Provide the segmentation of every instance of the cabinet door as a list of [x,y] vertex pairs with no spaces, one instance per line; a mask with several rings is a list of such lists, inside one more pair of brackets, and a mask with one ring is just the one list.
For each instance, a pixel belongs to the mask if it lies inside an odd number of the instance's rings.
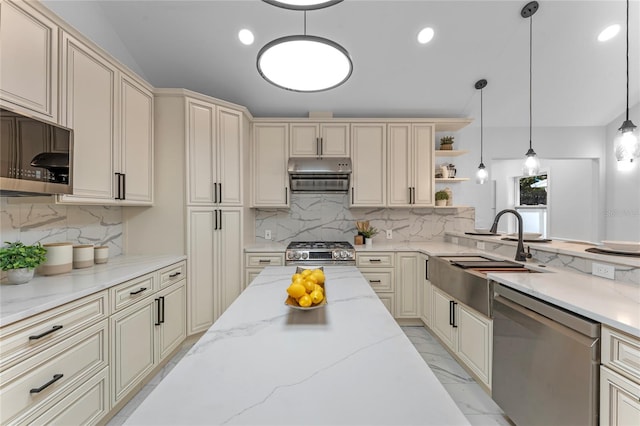
[[110,200],[115,203],[113,187],[115,182],[113,162],[115,137],[114,132],[115,91],[116,71],[106,60],[71,36],[64,32],[62,48],[63,65],[62,70],[62,105],[67,106],[63,113],[63,124],[74,130],[73,187],[73,196],[62,196],[60,200],[72,202],[76,199],[88,199],[99,200],[104,204]]
[[388,163],[389,167],[388,174],[388,202],[389,206],[408,206],[411,201],[411,196],[410,192],[413,185],[413,168],[414,162],[412,157],[411,128],[411,124],[388,124]]
[[432,285],[427,277],[428,269],[428,257],[425,255],[420,255],[419,260],[419,270],[418,274],[419,290],[419,295],[421,299],[420,313],[420,317],[424,324],[431,327],[432,321],[431,322],[432,315],[431,315],[433,307],[433,294]]
[[116,156],[120,164],[113,169],[125,175],[124,199],[121,203],[128,204],[144,205],[153,203],[153,162],[154,158],[153,119],[153,94],[148,90],[129,76],[121,74],[120,83],[120,151]]
[[215,139],[216,135],[215,122],[216,113],[214,105],[201,102],[188,98],[187,103],[188,119],[187,123],[188,177],[188,203],[192,205],[211,205],[215,203],[217,179],[217,169],[215,159]]
[[221,221],[216,235],[217,239],[218,255],[216,260],[218,265],[217,292],[218,298],[217,311],[214,320],[218,318],[240,294],[243,290],[242,281],[243,283],[242,268],[243,264],[242,251],[242,213],[240,209],[223,209],[220,211]]
[[156,305],[153,298],[148,298],[111,316],[111,366],[113,388],[112,397],[112,406],[118,402],[131,391],[152,371],[155,365],[155,350],[154,325],[156,318]]
[[217,210],[202,208],[190,208],[188,215],[188,231],[189,241],[187,254],[188,258],[188,318],[187,322],[188,328],[188,334],[194,334],[208,329],[214,322],[214,282],[217,265],[213,262],[216,256],[215,245],[215,234],[217,226]]
[[443,292],[438,287],[433,287],[433,300],[432,323],[432,329],[446,345],[455,350],[455,330],[451,323],[451,311],[452,307],[450,302],[453,300],[449,295]]
[[601,365],[600,370],[600,426],[611,426],[636,425],[640,424],[640,384],[630,380]]
[[394,318],[395,318],[395,310],[394,295],[391,293],[377,293],[378,296],[380,300]]
[[218,193],[218,203],[224,205],[234,205],[238,206],[242,205],[243,172],[242,161],[243,134],[242,133],[242,113],[228,108],[217,107],[217,127],[218,133],[217,138],[218,144],[217,159],[219,174],[217,180],[219,186]]
[[0,3],[0,51],[4,60],[0,60],[0,103],[26,110],[40,118],[56,122],[58,121],[57,106],[58,84],[58,28],[56,24],[30,6],[28,2],[16,2],[4,0]]
[[313,157],[320,156],[319,133],[318,125],[314,123],[292,123],[289,125],[290,129],[290,155],[293,157]]
[[413,204],[417,206],[434,206],[434,174],[433,170],[434,164],[434,158],[433,153],[434,148],[433,141],[434,129],[432,125],[412,125],[413,152],[414,188],[414,197]]
[[418,254],[412,254],[398,253],[396,267],[396,318],[419,318],[418,278],[417,274],[418,270]]
[[287,124],[277,123],[259,123],[254,125],[252,154],[253,168],[252,186],[254,207],[289,207],[289,191],[287,167],[288,155],[288,129]]
[[157,295],[158,303],[161,311],[161,315],[160,324],[156,326],[158,337],[158,359],[161,361],[182,343],[186,337],[186,280],[183,280],[162,291]]
[[353,124],[351,128],[351,141],[352,149],[351,154],[353,169],[352,177],[351,202],[351,207],[364,206],[385,206],[386,202],[386,125],[379,123]]
[[323,157],[350,157],[350,127],[348,123],[327,123],[325,124],[320,124],[320,135],[321,139],[320,144],[320,152]]
[[457,304],[456,321],[458,326],[457,339],[457,347],[458,355],[465,363],[483,382],[487,387],[491,388],[492,338],[492,321],[462,304]]

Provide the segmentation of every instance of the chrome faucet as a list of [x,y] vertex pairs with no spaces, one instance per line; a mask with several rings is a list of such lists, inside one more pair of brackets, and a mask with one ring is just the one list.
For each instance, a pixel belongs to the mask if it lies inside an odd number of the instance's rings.
[[523,239],[523,221],[522,217],[516,210],[510,209],[506,209],[501,211],[497,214],[491,227],[490,232],[494,234],[497,233],[497,228],[499,220],[503,214],[507,213],[511,213],[515,215],[517,219],[518,225],[518,244],[517,244],[515,260],[518,261],[525,261],[526,263],[527,258],[531,258],[533,256],[529,253],[525,252],[524,248]]

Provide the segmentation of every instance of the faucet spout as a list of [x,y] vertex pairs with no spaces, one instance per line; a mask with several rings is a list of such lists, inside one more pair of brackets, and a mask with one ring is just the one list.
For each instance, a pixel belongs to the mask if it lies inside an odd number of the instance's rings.
[[518,240],[515,259],[517,261],[525,261],[532,256],[530,254],[526,253],[524,249],[523,238],[523,221],[522,217],[516,210],[510,209],[504,209],[497,214],[490,230],[491,233],[496,233],[499,220],[505,213],[510,213],[516,216],[518,224]]

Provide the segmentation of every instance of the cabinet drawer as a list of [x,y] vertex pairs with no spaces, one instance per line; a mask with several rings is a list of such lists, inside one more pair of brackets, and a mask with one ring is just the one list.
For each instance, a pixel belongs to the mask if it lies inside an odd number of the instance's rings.
[[160,270],[160,290],[168,287],[174,283],[186,278],[186,262],[183,261]]
[[369,269],[361,269],[362,274],[376,292],[394,292],[394,270],[391,268],[371,268]]
[[29,357],[41,350],[59,342],[83,328],[101,319],[106,318],[108,313],[107,296],[106,290],[56,308],[4,327],[0,331],[0,372]]
[[107,319],[98,323],[45,350],[40,352],[17,365],[4,371],[0,379],[0,424],[6,424],[17,419],[20,414],[29,412],[70,391],[82,381],[100,369],[107,366],[108,359],[107,348]]
[[358,267],[363,266],[369,266],[390,267],[394,266],[394,253],[375,253],[371,252],[369,253],[356,253],[356,264]]
[[39,410],[27,418],[21,419],[20,424],[35,424],[40,425],[47,424],[70,425],[93,425],[98,423],[109,411],[109,367],[103,369],[59,401],[55,401]]
[[116,311],[132,304],[152,294],[157,290],[155,287],[155,274],[149,274],[121,284],[110,289],[111,294],[112,314]]
[[245,267],[254,267],[277,266],[282,266],[284,263],[284,254],[266,253],[253,253],[249,254],[246,254],[246,262]]
[[602,326],[602,364],[603,364],[621,373],[629,376],[635,380],[640,382],[640,340],[621,332]]

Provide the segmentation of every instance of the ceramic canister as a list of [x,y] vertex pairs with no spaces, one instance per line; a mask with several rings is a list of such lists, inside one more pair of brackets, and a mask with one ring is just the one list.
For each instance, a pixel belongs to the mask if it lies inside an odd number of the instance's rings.
[[70,242],[62,242],[60,243],[46,243],[42,245],[47,251],[46,256],[47,260],[37,268],[37,272],[42,275],[54,275],[69,272],[72,270],[73,253],[73,244]]
[[94,262],[94,245],[73,245],[73,268],[78,269],[93,266]]
[[107,263],[109,255],[109,247],[107,246],[97,246],[95,247],[94,248],[94,261],[96,264],[100,264]]

